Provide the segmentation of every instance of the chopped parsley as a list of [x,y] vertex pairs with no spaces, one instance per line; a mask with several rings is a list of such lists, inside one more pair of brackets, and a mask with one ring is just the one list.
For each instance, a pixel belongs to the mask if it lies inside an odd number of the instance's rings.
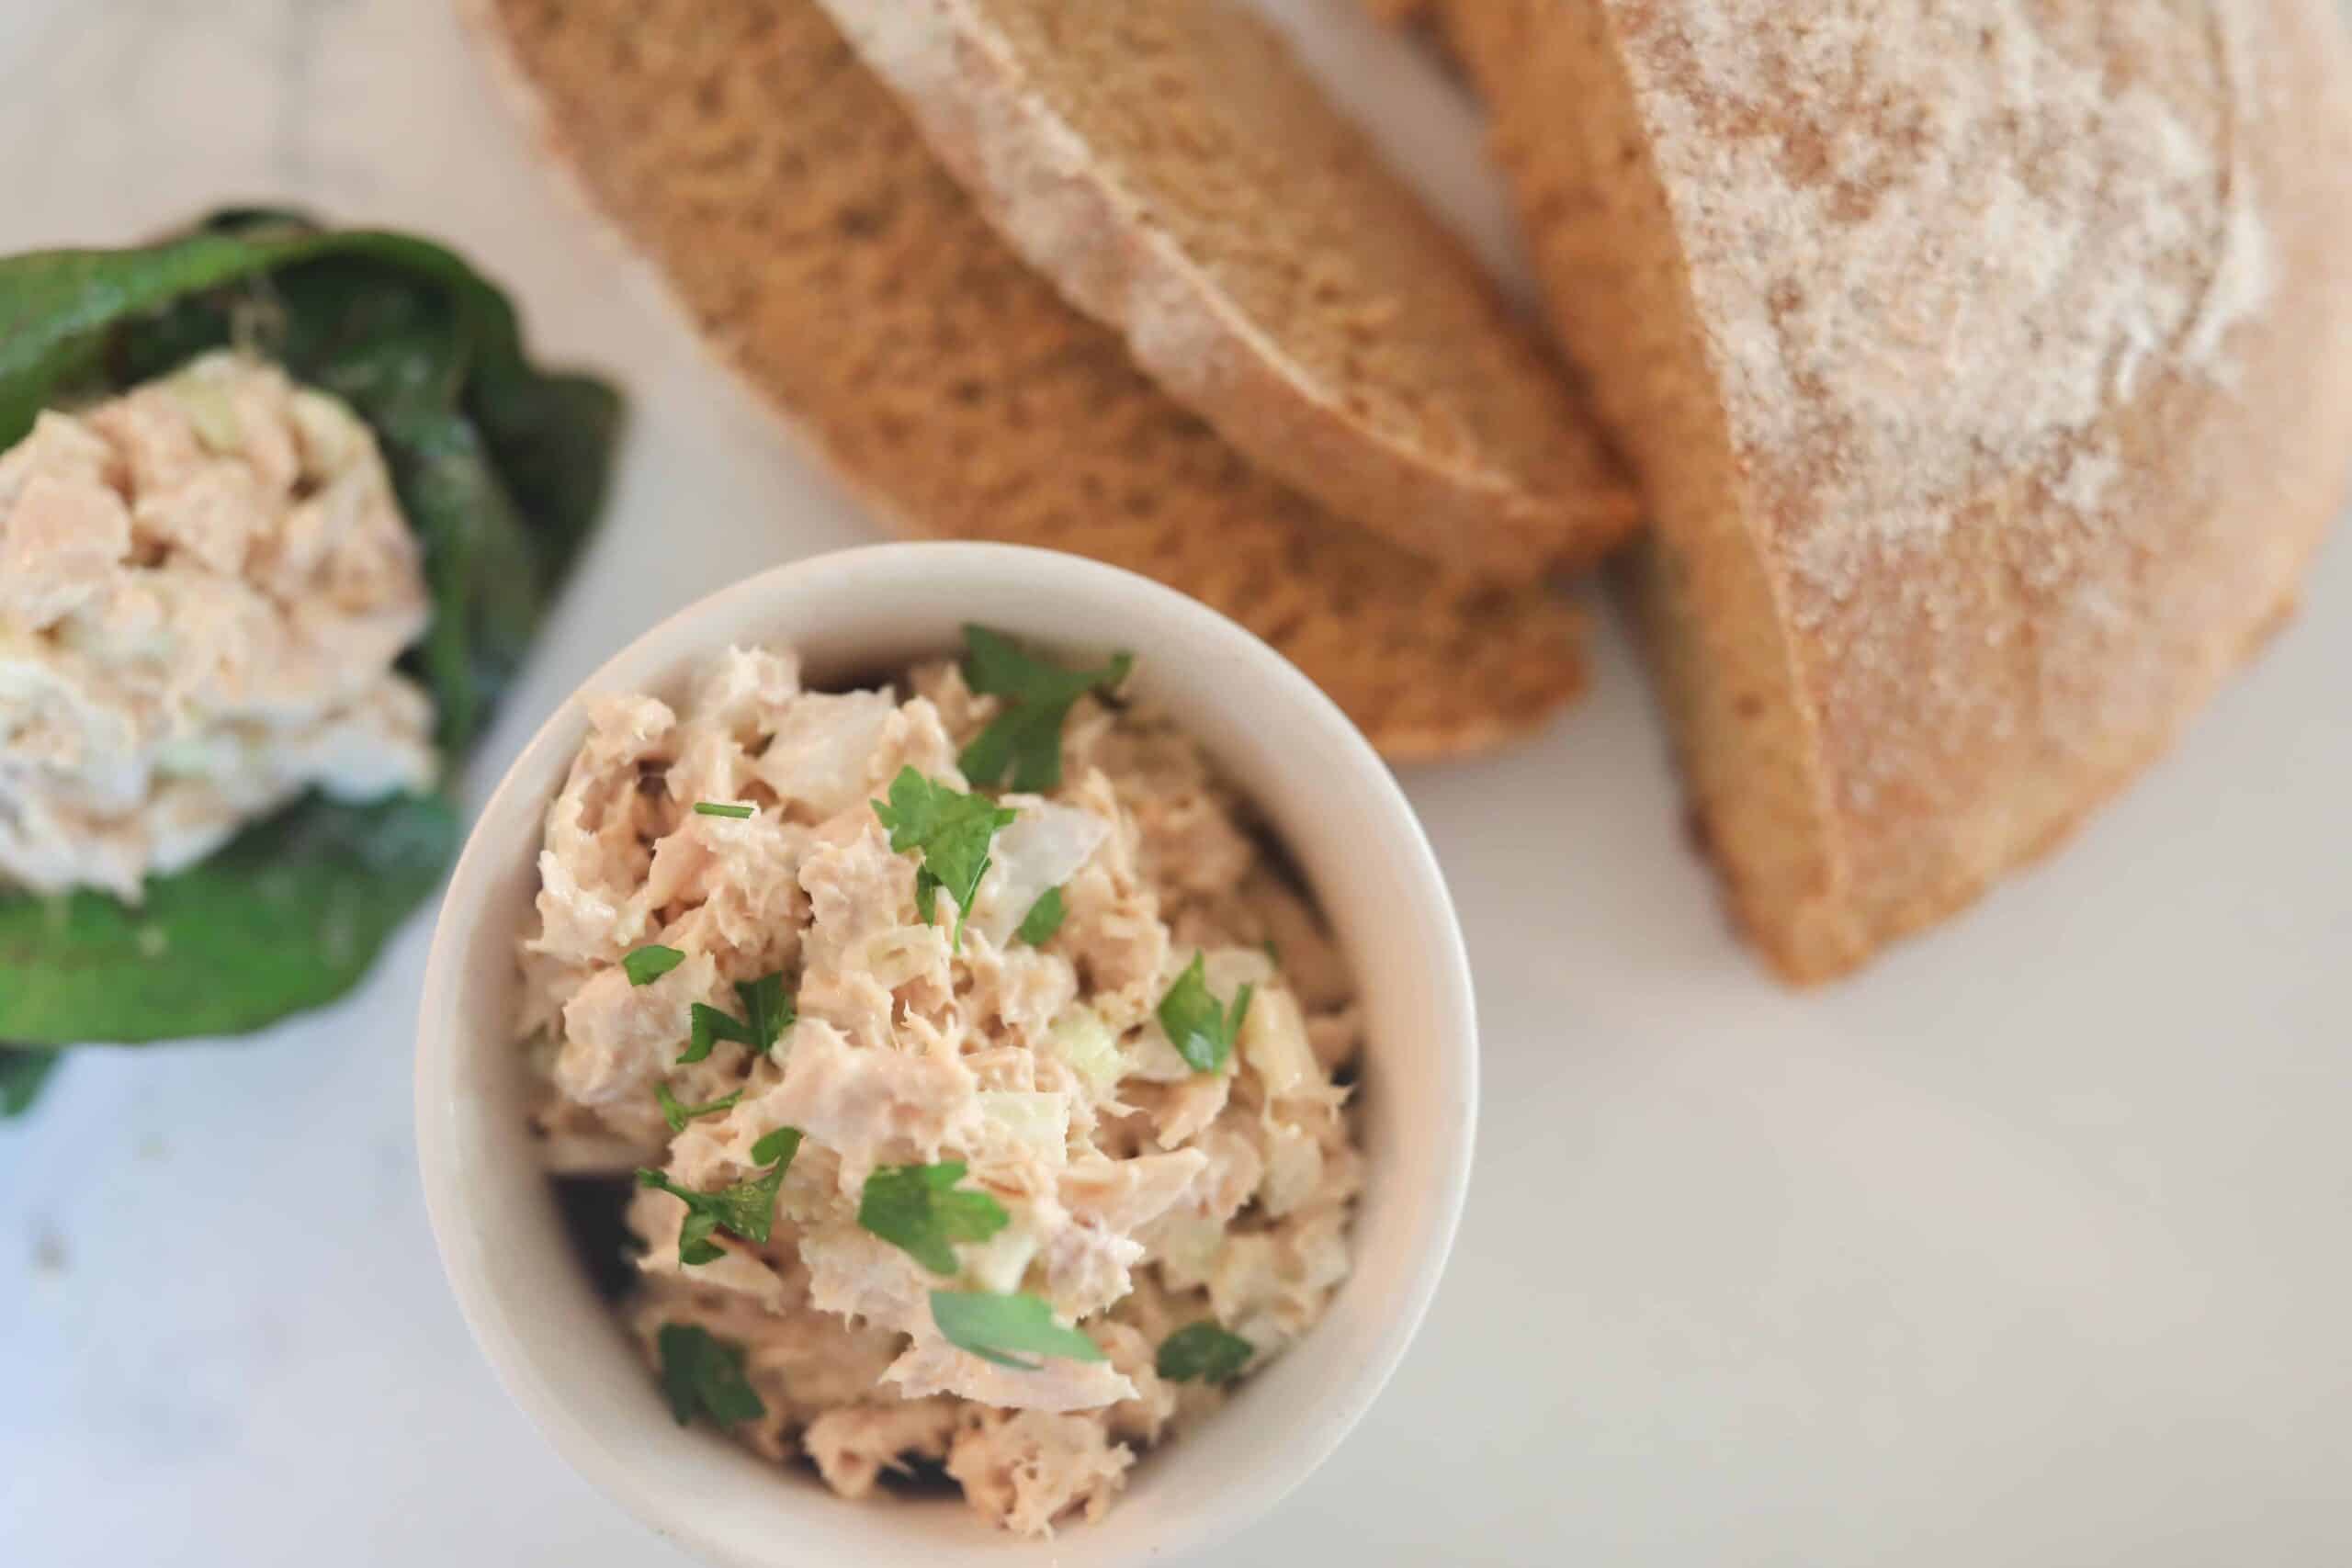
[[738,982],[734,988],[746,1012],[742,1021],[722,1010],[699,1002],[689,1006],[690,1034],[688,1046],[676,1060],[679,1066],[706,1060],[716,1042],[725,1040],[742,1044],[755,1052],[770,1049],[797,1017],[796,999],[785,991],[783,973],[777,970],[750,982]]
[[788,1168],[802,1142],[803,1134],[799,1129],[788,1126],[781,1126],[773,1130],[755,1142],[751,1152],[754,1164],[765,1166],[779,1162]]
[[1057,933],[1066,919],[1066,907],[1062,889],[1057,886],[1040,896],[1026,913],[1015,933],[1018,940],[1033,946],[1041,946]]
[[1053,1356],[1079,1361],[1100,1362],[1107,1358],[1088,1336],[1058,1322],[1046,1301],[1029,1293],[999,1294],[933,1290],[929,1296],[934,1324],[947,1342],[995,1364],[1023,1371],[1038,1371],[1040,1363],[1019,1359],[1020,1355]]
[[1205,1319],[1176,1331],[1160,1343],[1154,1368],[1160,1378],[1176,1382],[1201,1381],[1213,1385],[1227,1382],[1238,1377],[1255,1352],[1250,1342]]
[[722,1425],[759,1418],[765,1414],[765,1406],[744,1375],[744,1350],[739,1346],[718,1338],[698,1325],[665,1323],[657,1332],[656,1342],[662,1388],[679,1426],[685,1426],[699,1413]]
[[669,1192],[687,1206],[679,1235],[678,1249],[681,1264],[700,1266],[723,1257],[723,1249],[709,1238],[720,1227],[745,1240],[763,1244],[769,1239],[777,1193],[799,1145],[801,1134],[795,1128],[779,1128],[763,1137],[752,1149],[754,1162],[773,1164],[759,1176],[708,1193],[681,1187],[662,1172],[640,1167],[635,1173],[639,1187]]
[[665,1082],[656,1082],[655,1096],[665,1121],[673,1132],[682,1132],[688,1122],[704,1116],[722,1112],[741,1100],[743,1090],[738,1089],[718,1100],[695,1105],[687,1105],[680,1102]]
[[959,910],[955,934],[959,946],[963,918],[968,915],[980,881],[990,863],[990,846],[996,832],[1017,818],[1017,810],[999,807],[980,794],[963,794],[929,779],[908,764],[891,781],[888,802],[872,802],[877,819],[890,831],[890,848],[898,853],[919,850],[922,857],[916,874],[915,896],[921,920],[929,925],[935,918],[935,892],[944,888]]
[[622,966],[632,987],[642,987],[650,984],[678,967],[686,956],[680,949],[655,944],[637,949],[623,956]]
[[1011,771],[1012,789],[1038,794],[1058,787],[1062,773],[1060,737],[1065,719],[1077,700],[1090,691],[1111,691],[1124,681],[1133,666],[1132,655],[1120,651],[1099,669],[1072,671],[1035,659],[1004,636],[977,626],[967,625],[964,674],[973,692],[1000,697],[1004,708],[965,749],[958,761],[963,773],[977,784],[993,787]]
[[1279,968],[1282,962],[1280,949],[1272,937],[1267,937],[1261,942],[1261,948],[1271,964]]
[[954,1244],[984,1242],[1009,1224],[1009,1213],[986,1192],[956,1190],[967,1170],[965,1163],[953,1161],[931,1165],[878,1166],[865,1179],[857,1218],[861,1227],[902,1249],[937,1275],[954,1275],[958,1268]]
[[702,816],[735,819],[747,819],[754,816],[756,808],[751,804],[723,803],[698,801],[692,806],[693,812]]
[[1222,1008],[1206,985],[1203,953],[1197,953],[1158,1005],[1157,1016],[1169,1039],[1184,1061],[1197,1072],[1214,1072],[1225,1066],[1250,1004],[1255,986],[1243,984],[1229,1009]]

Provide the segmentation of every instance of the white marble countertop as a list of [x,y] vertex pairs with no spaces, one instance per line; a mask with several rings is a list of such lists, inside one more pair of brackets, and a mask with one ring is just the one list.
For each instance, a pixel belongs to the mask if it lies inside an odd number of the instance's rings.
[[[2309,1564],[2352,1560],[2352,889],[2344,807],[2352,773],[2352,542],[2324,554],[2302,614],[2162,766],[2057,858],[1849,984],[1813,997],[1777,989],[1726,936],[1706,874],[1685,849],[1660,740],[1621,641],[1607,638],[1596,694],[1537,742],[1497,760],[1407,776],[1460,897],[1481,986],[1487,1091],[1477,1173],[1454,1267],[1414,1354],[1367,1423],[1310,1485],[1215,1562],[1852,1565]],[[445,1292],[422,1212],[408,1127],[411,1013],[428,932],[418,920],[356,999],[246,1044],[75,1055],[31,1123],[0,1132],[0,1562],[15,1567],[413,1563],[653,1568],[681,1561],[560,1465],[490,1380]],[[485,783],[549,705],[608,651],[673,607],[751,569],[870,535],[845,498],[796,458],[532,168],[437,0],[12,0],[0,13],[0,249],[136,237],[225,198],[281,198],[447,236],[519,289],[543,349],[625,371],[639,408],[616,514],[482,764]],[[1325,51],[1473,224],[1493,225],[1492,188],[1463,176],[1460,112],[1355,32],[1337,32]]]

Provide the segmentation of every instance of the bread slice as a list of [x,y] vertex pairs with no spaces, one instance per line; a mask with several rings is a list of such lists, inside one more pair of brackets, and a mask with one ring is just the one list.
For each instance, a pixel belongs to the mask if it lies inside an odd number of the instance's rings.
[[1630,532],[1637,513],[1632,491],[1549,354],[1509,314],[1468,253],[1383,165],[1368,141],[1330,105],[1274,30],[1237,0],[820,0],[868,65],[895,88],[940,156],[1009,243],[1083,311],[1119,329],[1142,368],[1261,466],[1332,509],[1431,558],[1513,577],[1596,558]]
[[1117,334],[1076,312],[996,237],[879,82],[861,66],[812,0],[473,0],[470,12],[527,105],[544,144],[628,241],[653,259],[707,339],[891,520],[915,532],[1060,547],[1130,568],[1192,593],[1252,628],[1318,682],[1392,758],[1442,756],[1487,747],[1528,732],[1581,684],[1577,615],[1541,584],[1498,585],[1446,573],[1339,521],[1266,476],[1134,368]]
[[2304,563],[2344,495],[2352,418],[2352,68],[2328,0],[2114,0],[2070,6],[1830,0],[1794,17],[1770,0],[1380,0],[1389,12],[1432,13],[1486,98],[1557,329],[1643,479],[1658,526],[1631,570],[1695,807],[1747,931],[1791,979],[1823,979],[1969,901],[2000,873],[2042,852],[2150,761],[2290,606]]

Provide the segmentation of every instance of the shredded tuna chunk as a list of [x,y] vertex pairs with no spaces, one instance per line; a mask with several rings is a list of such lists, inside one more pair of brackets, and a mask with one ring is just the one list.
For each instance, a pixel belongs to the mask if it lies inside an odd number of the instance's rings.
[[0,881],[47,893],[90,886],[138,903],[146,881],[202,861],[243,828],[312,789],[354,803],[428,788],[436,772],[430,699],[391,666],[422,635],[431,614],[418,544],[402,516],[371,433],[339,401],[296,387],[276,367],[223,351],[79,413],[43,412],[27,437],[0,456]]
[[803,1449],[835,1492],[853,1500],[869,1495],[883,1471],[906,1472],[910,1459],[944,1460],[951,1439],[965,1418],[965,1406],[951,1398],[938,1397],[829,1408],[811,1421],[801,1438]]
[[[1354,989],[1317,914],[1263,856],[1247,814],[1186,737],[1147,710],[1081,698],[1064,729],[1064,783],[1047,795],[998,795],[1015,820],[995,831],[968,919],[916,905],[918,855],[895,850],[873,806],[902,766],[961,793],[960,750],[1002,710],[947,664],[918,668],[892,693],[808,694],[789,653],[732,649],[678,697],[614,696],[592,704],[588,737],[547,818],[536,926],[522,940],[520,1030],[548,1091],[537,1121],[553,1169],[653,1169],[691,1192],[717,1192],[760,1176],[762,1140],[785,1126],[803,1136],[778,1184],[765,1242],[718,1230],[715,1260],[686,1263],[678,1246],[688,1208],[673,1192],[638,1188],[625,1217],[644,1247],[628,1315],[652,1359],[662,1325],[697,1325],[737,1348],[763,1412],[734,1433],[763,1456],[808,1459],[838,1493],[864,1496],[889,1472],[941,1463],[982,1518],[1033,1537],[1110,1507],[1137,1454],[1218,1408],[1227,1392],[1159,1377],[1157,1348],[1171,1332],[1208,1319],[1250,1340],[1259,1365],[1313,1326],[1347,1272],[1347,1224],[1360,1177],[1345,1089],[1330,1077],[1355,1049]],[[950,1274],[864,1221],[865,1186],[880,1167],[955,1165],[953,1191],[987,1198],[1002,1226],[953,1245]],[[990,1359],[950,1342],[934,1314],[934,1292],[1036,1297],[1038,1310],[1091,1338],[1103,1359],[1048,1354]],[[1255,997],[1223,1066],[1198,1071],[1162,1030],[1158,1004],[1197,954],[1213,995]],[[681,1063],[694,1006],[746,1019],[744,988],[775,975],[797,1012],[773,1046],[719,1037],[705,1058]],[[676,964],[636,985],[622,960],[649,942],[677,950]],[[1064,919],[1049,937],[1020,934],[1031,908],[1057,890]],[[695,813],[697,799],[749,807],[740,818]],[[665,1122],[656,1088],[693,1112]]]
[[1073,1512],[1098,1518],[1110,1505],[1135,1457],[1126,1445],[1111,1443],[1102,1424],[1081,1417],[1027,1411],[978,1413],[948,1450],[947,1472],[963,1485],[967,1502],[980,1516],[1018,1534],[1049,1537],[1055,1521]]

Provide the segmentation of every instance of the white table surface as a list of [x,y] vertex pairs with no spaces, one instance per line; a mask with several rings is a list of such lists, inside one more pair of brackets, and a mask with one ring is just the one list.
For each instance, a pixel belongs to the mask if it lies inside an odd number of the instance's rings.
[[[1364,1427],[1290,1504],[1211,1559],[1216,1562],[2064,1565],[2315,1564],[2352,1561],[2352,878],[2344,815],[2352,772],[2352,549],[2325,553],[2301,615],[2168,760],[2058,858],[1847,985],[1812,997],[1780,990],[1732,942],[1682,831],[1659,737],[1620,637],[1604,638],[1597,693],[1537,741],[1495,760],[1407,775],[1461,902],[1482,996],[1487,1095],[1476,1184],[1451,1274],[1415,1351]],[[30,1122],[0,1133],[0,1562],[14,1568],[320,1562],[655,1568],[682,1562],[554,1460],[492,1382],[446,1293],[424,1217],[409,1134],[411,1015],[431,922],[418,919],[355,999],[245,1044],[75,1055]],[[284,198],[447,235],[518,288],[542,349],[624,371],[638,405],[616,513],[481,766],[485,785],[547,707],[610,650],[673,607],[752,569],[870,535],[839,491],[801,463],[533,168],[437,0],[10,0],[0,7],[0,247],[123,241],[224,198]],[[1291,0],[1351,96],[1373,102],[1453,209],[1491,237],[1500,208],[1467,154],[1464,112],[1328,0]]]

